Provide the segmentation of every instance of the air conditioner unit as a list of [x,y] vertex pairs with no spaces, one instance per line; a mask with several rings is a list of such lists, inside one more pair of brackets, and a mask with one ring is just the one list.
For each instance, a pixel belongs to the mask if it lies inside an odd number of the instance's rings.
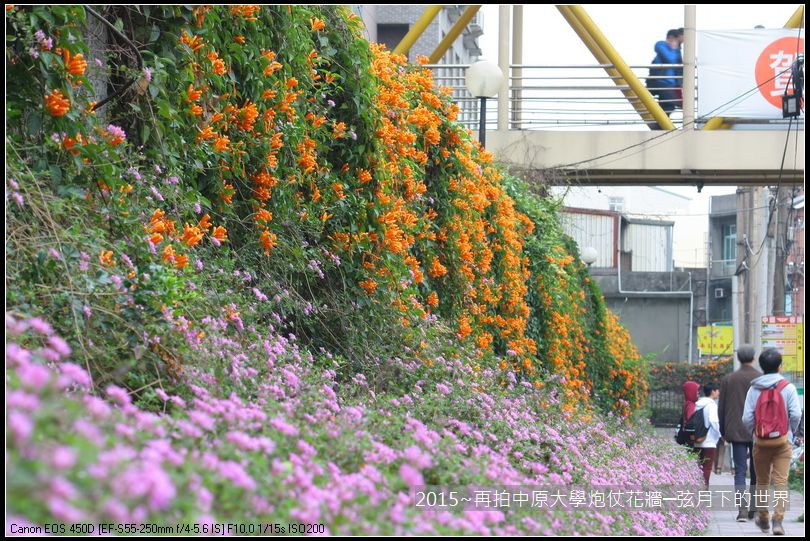
[[714,298],[718,299],[720,298],[724,298],[725,296],[725,290],[722,288],[715,288],[714,293]]

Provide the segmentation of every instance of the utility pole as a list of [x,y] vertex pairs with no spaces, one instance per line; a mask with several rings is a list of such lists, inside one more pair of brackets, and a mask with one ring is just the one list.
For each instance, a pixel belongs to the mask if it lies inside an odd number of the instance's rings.
[[775,233],[773,241],[775,254],[774,261],[773,284],[773,315],[785,315],[786,278],[787,258],[787,233],[789,224],[792,187],[780,187],[777,193],[775,224]]
[[777,216],[771,217],[770,190],[766,187],[740,188],[737,193],[737,236],[741,241],[738,245],[736,275],[732,281],[736,286],[736,292],[733,288],[733,304],[735,299],[737,307],[734,313],[735,323],[740,329],[738,336],[741,343],[750,343],[758,352],[761,348],[761,338],[760,334],[762,317],[770,315],[773,305],[773,281],[769,278],[773,276],[775,259],[773,239],[769,235],[769,229],[776,230],[775,222],[770,224]]

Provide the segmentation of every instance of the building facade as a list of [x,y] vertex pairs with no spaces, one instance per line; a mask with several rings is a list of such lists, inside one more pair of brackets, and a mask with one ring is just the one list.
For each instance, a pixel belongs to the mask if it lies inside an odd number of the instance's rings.
[[719,323],[726,324],[731,323],[733,319],[732,304],[732,281],[737,269],[737,194],[713,196],[710,201],[709,230],[709,291],[707,320],[710,325]]
[[[427,5],[363,5],[356,10],[365,22],[368,41],[384,44],[389,50],[393,50],[423,13]],[[430,56],[467,7],[466,5],[446,5],[416,42],[407,55],[410,62],[415,62],[417,56]],[[444,64],[470,64],[476,61],[481,54],[477,39],[483,34],[481,13],[479,12],[467,26],[461,36],[452,44],[439,63]]]
[[705,268],[675,268],[673,260],[673,221],[638,218],[622,214],[617,201],[612,211],[587,208],[562,207],[561,220],[565,232],[577,242],[580,252],[586,247],[595,248],[598,257],[589,270],[604,294],[607,306],[619,316],[642,354],[653,354],[658,361],[681,361],[697,358],[696,327],[706,325],[706,295],[707,273]]

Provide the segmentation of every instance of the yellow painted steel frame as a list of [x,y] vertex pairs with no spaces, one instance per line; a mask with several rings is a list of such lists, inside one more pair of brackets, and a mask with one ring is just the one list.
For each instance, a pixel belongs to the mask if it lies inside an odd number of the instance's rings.
[[396,47],[393,52],[397,54],[407,54],[414,44],[424,32],[433,20],[443,9],[443,5],[428,6],[420,17]]
[[[596,59],[601,64],[612,64],[607,56],[586,31],[575,16],[571,12],[569,6],[565,5],[556,5],[558,10],[592,53]],[[643,120],[650,122],[654,120],[653,116],[644,106],[639,100],[638,96],[630,89],[625,89],[621,91],[641,116]],[[616,69],[611,67],[606,69],[607,73],[612,77],[616,85],[622,85],[626,84]]]
[[[663,129],[674,130],[675,126],[656,100],[636,76],[582,7],[578,5],[558,6],[565,18],[566,12],[577,21],[578,25],[571,25],[591,50],[599,62],[611,64],[615,67],[614,71],[624,80],[613,79],[619,84],[626,83],[632,92],[641,102],[646,110]],[[642,117],[646,119],[643,111],[639,111]],[[570,23],[569,17],[565,19]],[[595,47],[599,52],[594,52]],[[608,73],[613,75],[608,68]]]
[[442,40],[429,58],[430,63],[434,64],[438,63],[453,43],[463,31],[481,7],[480,5],[470,5],[453,25],[447,34]]
[[[804,22],[804,5],[800,5],[795,11],[784,26],[784,28],[799,28],[803,26]],[[725,121],[725,117],[713,117],[704,125],[703,130],[725,129],[729,129],[731,125]]]
[[804,5],[800,5],[795,11],[784,26],[784,28],[799,28],[803,26],[804,22]]

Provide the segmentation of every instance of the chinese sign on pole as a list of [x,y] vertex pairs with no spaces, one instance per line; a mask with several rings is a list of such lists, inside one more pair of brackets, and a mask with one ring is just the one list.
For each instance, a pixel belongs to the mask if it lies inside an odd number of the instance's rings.
[[700,351],[700,355],[733,355],[733,326],[703,326],[698,328],[698,347]]
[[804,324],[802,316],[767,316],[762,318],[761,343],[763,348],[777,348],[782,354],[784,371],[804,372]]

